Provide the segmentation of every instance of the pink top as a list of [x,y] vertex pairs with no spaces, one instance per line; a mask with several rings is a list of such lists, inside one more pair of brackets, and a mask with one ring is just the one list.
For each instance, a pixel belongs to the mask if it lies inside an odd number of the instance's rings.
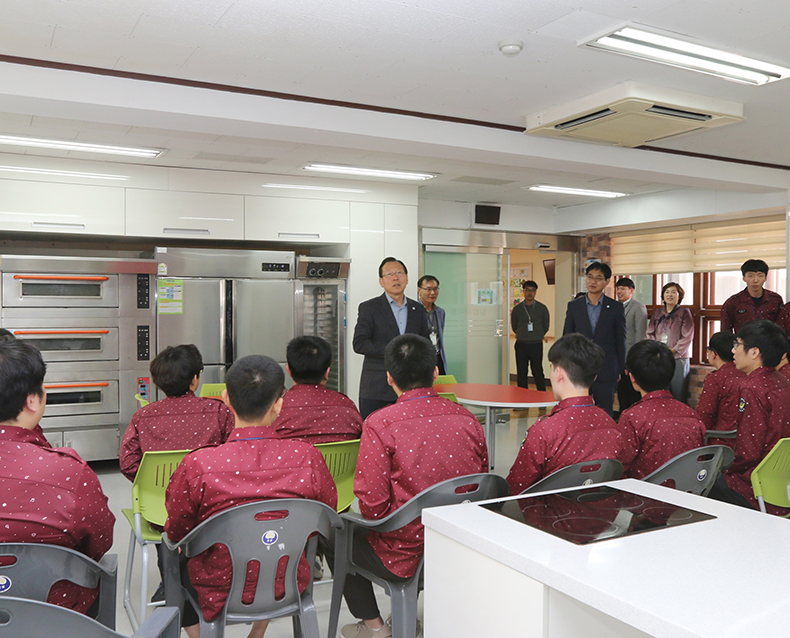
[[321,385],[303,384],[295,384],[284,394],[282,410],[273,425],[281,438],[298,438],[314,444],[338,441],[351,440],[360,438],[363,420],[354,402],[344,394],[328,389]]
[[659,307],[653,312],[646,333],[646,338],[655,341],[664,341],[663,337],[666,333],[666,345],[675,351],[674,356],[677,359],[689,358],[691,345],[694,337],[694,324],[692,315],[689,308],[677,305],[671,313],[667,313],[665,307]]

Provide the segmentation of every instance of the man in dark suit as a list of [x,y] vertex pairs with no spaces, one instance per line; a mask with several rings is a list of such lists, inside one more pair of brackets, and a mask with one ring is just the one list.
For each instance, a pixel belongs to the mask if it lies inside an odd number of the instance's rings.
[[568,303],[563,334],[582,333],[604,349],[605,359],[600,371],[590,390],[596,404],[612,415],[615,389],[625,363],[626,337],[626,327],[623,304],[603,294],[612,274],[610,267],[603,262],[594,262],[586,268],[586,280],[587,294]]
[[380,296],[361,303],[358,309],[358,318],[353,337],[353,348],[356,353],[364,355],[360,386],[359,409],[363,418],[381,408],[396,402],[397,395],[387,382],[384,355],[386,346],[394,337],[406,333],[413,333],[430,339],[431,332],[425,309],[420,303],[405,296],[405,289],[408,283],[408,272],[406,266],[394,257],[386,257],[379,266],[379,282],[385,292]]

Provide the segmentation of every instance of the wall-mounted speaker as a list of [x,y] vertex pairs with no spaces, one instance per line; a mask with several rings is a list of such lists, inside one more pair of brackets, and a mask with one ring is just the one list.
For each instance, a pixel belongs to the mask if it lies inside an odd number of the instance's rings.
[[498,225],[500,221],[500,214],[501,208],[498,206],[483,204],[475,204],[475,223],[477,224]]

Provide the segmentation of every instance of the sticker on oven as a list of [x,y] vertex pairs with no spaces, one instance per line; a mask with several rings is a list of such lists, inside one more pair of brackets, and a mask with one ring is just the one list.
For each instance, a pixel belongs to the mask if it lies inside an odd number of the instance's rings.
[[162,276],[167,276],[167,272],[168,268],[166,263],[163,262],[159,262],[157,268],[157,275],[161,277]]
[[159,279],[157,285],[158,314],[183,314],[183,280],[179,279]]

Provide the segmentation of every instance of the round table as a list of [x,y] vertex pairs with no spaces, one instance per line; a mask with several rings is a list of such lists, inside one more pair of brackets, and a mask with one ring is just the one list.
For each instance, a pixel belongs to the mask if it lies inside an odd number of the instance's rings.
[[532,390],[515,386],[491,384],[467,383],[458,383],[454,384],[437,384],[433,386],[436,391],[442,393],[454,393],[460,404],[486,407],[485,433],[489,456],[490,468],[494,469],[496,409],[501,408],[520,409],[553,407],[557,403],[552,392]]

